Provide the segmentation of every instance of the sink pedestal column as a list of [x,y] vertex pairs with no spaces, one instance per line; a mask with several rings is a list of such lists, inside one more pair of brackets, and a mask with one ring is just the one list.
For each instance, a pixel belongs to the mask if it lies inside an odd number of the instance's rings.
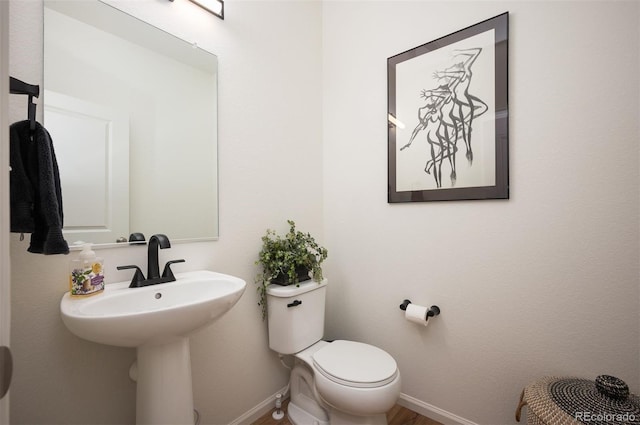
[[136,421],[137,425],[166,424],[194,424],[192,379],[189,342],[189,338],[183,337],[172,342],[159,345],[145,344],[137,348],[137,380]]

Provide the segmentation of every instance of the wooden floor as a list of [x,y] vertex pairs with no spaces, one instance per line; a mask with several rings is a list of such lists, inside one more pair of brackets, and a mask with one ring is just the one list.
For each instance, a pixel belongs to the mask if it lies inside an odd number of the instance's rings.
[[[387,420],[390,425],[442,425],[441,423],[418,414],[406,408],[396,404],[387,414]],[[269,412],[259,419],[250,425],[292,425],[286,415],[286,408],[288,404],[288,399],[283,404],[283,409],[285,412],[285,417],[279,421],[272,418],[272,414],[273,410]]]

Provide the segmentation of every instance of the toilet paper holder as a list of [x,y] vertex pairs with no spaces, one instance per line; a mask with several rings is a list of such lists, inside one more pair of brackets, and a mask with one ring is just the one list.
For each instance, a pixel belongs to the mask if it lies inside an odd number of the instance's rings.
[[[433,317],[439,315],[441,311],[439,307],[435,305],[433,305],[427,310],[425,321],[428,321],[429,317]],[[409,299],[405,299],[399,307],[401,310],[406,311],[408,305],[412,303]]]

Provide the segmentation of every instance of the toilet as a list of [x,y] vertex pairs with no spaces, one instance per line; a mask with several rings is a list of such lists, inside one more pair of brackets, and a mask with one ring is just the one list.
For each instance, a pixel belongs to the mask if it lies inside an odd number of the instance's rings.
[[267,287],[269,345],[271,349],[283,355],[294,355],[294,362],[290,379],[290,401],[288,407],[289,420],[295,425],[387,425],[385,413],[393,407],[399,397],[401,381],[397,365],[392,356],[378,347],[358,342],[343,340],[323,341],[327,279],[319,283],[311,280],[302,282],[298,285],[282,286],[272,284]]

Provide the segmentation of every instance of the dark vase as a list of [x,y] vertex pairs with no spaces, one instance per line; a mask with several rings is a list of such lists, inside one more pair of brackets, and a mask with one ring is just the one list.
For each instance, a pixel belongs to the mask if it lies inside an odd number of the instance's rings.
[[[271,280],[271,283],[277,284],[282,286],[286,286],[294,284],[294,282],[290,280],[288,274],[279,274]],[[310,270],[304,266],[297,266],[296,271],[297,277],[299,282],[305,281],[310,279],[309,274]]]

